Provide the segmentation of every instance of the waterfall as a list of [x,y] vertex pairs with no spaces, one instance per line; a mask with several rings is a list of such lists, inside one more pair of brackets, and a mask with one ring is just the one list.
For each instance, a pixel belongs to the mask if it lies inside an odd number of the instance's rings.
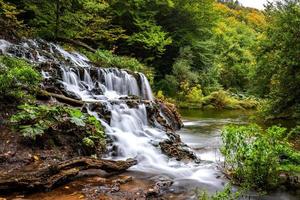
[[[140,99],[149,101],[153,103],[154,99],[149,82],[144,74],[140,73],[132,73],[125,70],[114,68],[101,68],[93,66],[87,57],[76,52],[68,52],[56,44],[50,43],[40,40],[27,40],[19,44],[12,44],[4,40],[0,40],[0,53],[12,56],[21,57],[37,64],[46,63],[52,63],[59,68],[60,73],[58,73],[57,80],[67,92],[81,100],[87,102],[87,111],[99,119],[106,130],[106,134],[111,137],[116,148],[116,153],[107,155],[108,158],[119,159],[134,158],[138,160],[138,164],[130,169],[131,170],[157,174],[165,174],[172,177],[180,179],[192,178],[197,179],[194,174],[200,169],[198,165],[191,163],[187,164],[171,159],[164,155],[158,147],[161,141],[168,138],[166,132],[157,127],[150,126],[145,103],[139,103],[138,106],[130,107],[125,103],[121,101],[123,97],[133,96]],[[94,101],[103,103],[103,107],[111,113],[110,122],[102,118],[99,114],[90,108]],[[45,78],[52,78],[55,74],[43,70],[42,72]]]
[[142,97],[146,99],[153,100],[154,100],[154,99],[150,85],[145,75],[141,73],[139,73],[141,81],[142,93]]

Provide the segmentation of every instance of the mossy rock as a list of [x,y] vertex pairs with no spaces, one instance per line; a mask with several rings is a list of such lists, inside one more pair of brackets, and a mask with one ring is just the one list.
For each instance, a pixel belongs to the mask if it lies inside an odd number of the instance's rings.
[[202,108],[205,110],[216,110],[216,107],[212,105],[207,105]]

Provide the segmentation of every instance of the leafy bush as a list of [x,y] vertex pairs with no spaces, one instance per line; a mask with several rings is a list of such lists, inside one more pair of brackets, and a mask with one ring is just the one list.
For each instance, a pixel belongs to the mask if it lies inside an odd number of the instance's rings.
[[203,104],[204,106],[209,105],[211,105],[218,109],[255,109],[258,105],[258,101],[254,99],[250,98],[246,98],[242,99],[233,96],[227,92],[222,90],[218,90],[220,91],[213,92],[209,95],[203,98]]
[[125,56],[119,56],[114,54],[110,51],[106,50],[98,50],[94,53],[89,53],[87,54],[90,59],[94,62],[98,63],[104,66],[105,67],[114,67],[123,69],[127,69],[133,71],[143,72],[146,70],[146,66],[139,62],[137,59]]
[[192,86],[186,82],[180,86],[181,90],[181,92],[179,94],[184,101],[191,103],[201,103],[201,101],[203,97],[202,90],[201,91],[201,86],[197,84],[198,85]]
[[227,184],[222,191],[218,192],[214,195],[210,196],[205,192],[202,192],[199,197],[198,199],[201,200],[237,200],[241,196],[241,192],[237,191],[238,192],[233,192],[232,190],[232,186],[229,184]]
[[297,167],[300,163],[300,153],[293,150],[291,146],[288,142],[288,134],[286,129],[278,126],[273,126],[264,131],[264,130],[257,125],[239,126],[231,125],[224,128],[222,135],[223,145],[221,149],[222,154],[225,156],[225,162],[224,164],[226,172],[232,176],[233,180],[240,184],[244,184],[250,187],[261,189],[269,189],[278,186],[280,173],[283,172],[290,174],[299,171],[299,167]]
[[289,135],[289,139],[293,139],[298,138],[300,137],[300,126],[299,125],[297,126],[290,131]]
[[30,139],[35,140],[39,137],[41,137],[52,130],[56,131],[60,131],[67,132],[67,129],[74,129],[74,125],[79,134],[83,134],[82,139],[82,143],[88,147],[96,147],[96,144],[101,146],[105,146],[105,137],[103,129],[100,122],[93,116],[88,115],[81,112],[80,110],[73,108],[59,106],[33,105],[24,104],[24,105],[18,107],[21,111],[11,117],[11,121],[13,124],[15,129],[21,132],[24,137]]
[[27,93],[31,93],[35,90],[42,78],[40,74],[36,70],[32,68],[32,66],[25,61],[21,59],[13,58],[4,56],[0,56],[0,94],[2,99],[9,98],[13,98],[17,99],[24,98]]

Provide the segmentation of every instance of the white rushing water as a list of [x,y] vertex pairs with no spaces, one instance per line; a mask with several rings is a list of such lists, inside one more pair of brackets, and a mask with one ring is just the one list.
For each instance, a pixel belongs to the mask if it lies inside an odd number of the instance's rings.
[[[129,108],[126,104],[121,101],[117,102],[121,97],[136,96],[142,99],[152,101],[154,100],[150,85],[145,75],[141,73],[130,73],[124,70],[113,68],[97,68],[91,65],[87,57],[76,52],[68,52],[59,46],[51,43],[45,43],[40,44],[39,41],[29,40],[18,45],[13,45],[3,40],[0,40],[0,50],[6,54],[25,58],[35,63],[55,62],[61,71],[61,82],[66,91],[80,99],[87,102],[96,101],[102,102],[111,113],[110,122],[100,118],[96,112],[89,110],[90,113],[98,118],[106,128],[106,134],[113,138],[117,153],[109,157],[113,159],[120,159],[133,158],[137,159],[138,164],[130,169],[131,170],[149,173],[166,175],[178,180],[183,179],[192,179],[209,184],[216,184],[214,179],[212,180],[210,176],[211,171],[202,165],[198,165],[194,163],[185,163],[176,161],[165,156],[158,147],[159,142],[167,138],[166,133],[160,129],[148,125],[147,112],[145,105],[142,103],[136,108]],[[49,73],[43,71],[43,76],[48,79],[50,77]]]

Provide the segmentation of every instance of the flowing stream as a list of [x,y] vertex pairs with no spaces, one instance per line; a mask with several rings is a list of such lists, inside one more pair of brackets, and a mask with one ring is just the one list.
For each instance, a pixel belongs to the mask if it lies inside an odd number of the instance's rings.
[[[116,160],[121,159],[133,158],[137,160],[138,164],[129,170],[135,171],[144,172],[167,176],[175,180],[186,179],[200,180],[203,175],[202,170],[202,166],[191,162],[181,162],[169,158],[161,152],[158,143],[168,138],[167,134],[161,127],[154,125],[150,126],[145,104],[141,101],[137,107],[130,107],[121,99],[134,97],[146,101],[151,104],[155,104],[154,99],[149,82],[144,74],[140,73],[129,72],[125,70],[114,68],[102,68],[96,67],[83,55],[77,52],[68,52],[58,45],[40,40],[25,40],[17,44],[13,44],[4,40],[0,40],[0,51],[4,54],[23,58],[39,66],[49,63],[59,71],[54,73],[49,69],[46,71],[42,69],[42,73],[45,79],[49,79],[54,76],[54,81],[58,81],[62,86],[67,94],[72,97],[86,102],[88,112],[96,117],[101,121],[107,135],[113,140],[114,152],[108,155],[107,158]],[[89,108],[96,102],[100,102],[111,115],[109,120],[105,119],[98,113]],[[161,111],[160,116],[168,120]]]

